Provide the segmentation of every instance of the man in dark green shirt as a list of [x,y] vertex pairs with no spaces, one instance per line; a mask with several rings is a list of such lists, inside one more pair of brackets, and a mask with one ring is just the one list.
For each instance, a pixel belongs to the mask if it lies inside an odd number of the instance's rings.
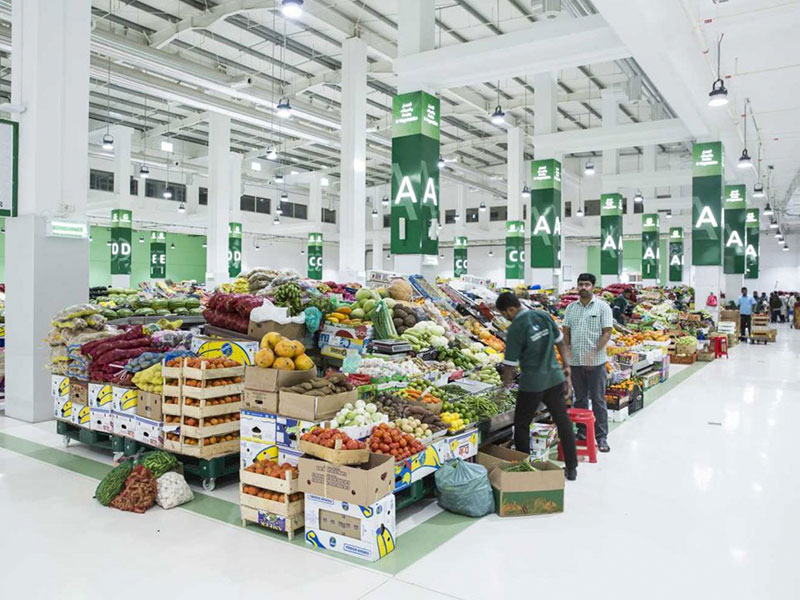
[[[521,452],[530,453],[530,426],[535,412],[540,402],[544,403],[557,427],[564,452],[566,478],[575,481],[577,474],[577,454],[573,426],[567,414],[565,398],[569,392],[570,380],[570,370],[567,360],[568,352],[562,335],[552,318],[546,312],[535,310],[523,310],[517,297],[512,292],[504,292],[497,297],[496,309],[512,322],[508,330],[505,354],[503,364],[503,379],[506,384],[511,382],[518,366],[521,372],[514,421],[514,441],[516,449]],[[559,366],[553,346],[558,346],[564,366]]]
[[624,325],[628,304],[631,298],[631,288],[626,288],[613,300],[612,308],[614,319],[620,324]]

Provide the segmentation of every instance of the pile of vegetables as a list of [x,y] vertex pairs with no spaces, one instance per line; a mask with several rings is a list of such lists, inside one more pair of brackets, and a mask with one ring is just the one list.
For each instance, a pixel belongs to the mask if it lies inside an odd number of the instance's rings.
[[412,308],[400,303],[396,303],[393,308],[392,316],[393,318],[393,322],[398,334],[404,334],[409,328],[413,327],[417,324],[418,320],[417,316]]
[[356,372],[366,374],[375,379],[410,378],[418,376],[422,374],[422,370],[413,360],[388,360],[380,358],[363,358],[359,364]]
[[148,352],[158,352],[159,348],[153,347],[151,338],[143,332],[142,326],[137,325],[118,335],[110,338],[93,341],[81,346],[81,353],[85,356],[91,358],[91,363],[88,368],[88,375],[90,379],[98,381],[111,381],[114,377],[125,365],[128,361]]
[[177,461],[174,456],[162,451],[152,451],[144,454],[136,460],[126,460],[110,471],[101,481],[96,488],[95,497],[103,506],[111,506],[120,510],[139,513],[143,513],[154,504],[159,491],[157,479],[172,471],[177,465]]
[[324,428],[316,427],[301,436],[301,440],[309,443],[319,445],[331,449],[335,448],[336,442],[341,440],[341,450],[357,450],[366,448],[366,443],[352,439],[346,433],[334,428]]
[[150,367],[138,372],[133,376],[132,383],[140,389],[147,392],[161,394],[163,389],[163,383],[162,364],[159,362]]
[[274,305],[281,307],[285,307],[289,309],[289,315],[294,316],[303,311],[302,307],[303,289],[295,282],[291,282],[280,285],[274,292]]
[[405,433],[399,428],[395,426],[387,424],[380,424],[373,429],[373,432],[369,440],[369,445],[372,453],[381,454],[387,454],[393,456],[396,461],[403,460],[425,449],[425,446],[410,433]]
[[324,378],[317,377],[305,382],[288,387],[281,388],[281,391],[285,391],[312,396],[326,396],[351,391],[355,389],[344,374],[340,373],[333,373]]
[[215,293],[209,299],[203,314],[207,322],[213,326],[241,333],[247,333],[249,326],[251,311],[263,304],[263,298],[247,294],[233,294]]
[[423,349],[431,347],[441,349],[447,348],[449,341],[444,335],[445,329],[441,326],[429,321],[421,321],[406,330],[399,338],[411,344],[414,351],[418,352]]
[[676,354],[687,355],[696,353],[698,340],[692,336],[683,336],[675,339],[676,349]]
[[354,403],[346,403],[343,407],[329,423],[330,427],[336,429],[342,427],[357,427],[379,423],[387,419],[386,415],[378,411],[376,403],[366,403],[362,400],[358,400]]
[[475,380],[485,383],[499,386],[503,383],[494,363],[483,366],[477,373],[470,374],[469,378]]

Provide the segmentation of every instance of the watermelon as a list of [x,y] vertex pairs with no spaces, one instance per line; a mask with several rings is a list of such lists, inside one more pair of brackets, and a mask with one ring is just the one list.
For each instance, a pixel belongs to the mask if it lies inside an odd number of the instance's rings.
[[174,310],[174,314],[177,315],[185,315],[189,314],[188,309],[184,307],[179,307]]
[[156,298],[151,301],[150,307],[155,310],[164,309],[169,308],[169,302],[165,299],[160,298]]
[[197,308],[192,308],[188,309],[188,314],[191,315],[202,315],[204,310],[200,307],[195,307]]
[[185,300],[185,308],[190,309],[198,308],[202,305],[200,299],[193,297],[187,297]]
[[152,308],[140,308],[135,311],[134,315],[137,316],[152,316],[156,313],[155,312]]
[[118,318],[126,318],[134,316],[134,314],[132,310],[125,308],[121,308],[116,311],[117,317]]
[[155,309],[155,315],[158,316],[166,316],[170,314],[172,314],[170,310],[166,308]]
[[179,308],[185,308],[185,299],[181,298],[171,298],[168,302],[168,306],[170,310],[174,311]]
[[117,312],[113,310],[109,309],[104,309],[101,314],[107,319],[112,320],[118,318]]

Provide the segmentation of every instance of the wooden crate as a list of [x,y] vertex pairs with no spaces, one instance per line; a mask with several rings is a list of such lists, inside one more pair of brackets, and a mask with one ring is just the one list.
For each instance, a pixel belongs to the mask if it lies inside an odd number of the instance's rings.
[[294,478],[288,477],[285,479],[276,478],[263,475],[242,469],[240,472],[240,482],[269,490],[287,494],[297,493],[299,490],[299,478]]
[[689,365],[694,364],[697,359],[697,353],[694,353],[690,355],[675,355],[670,358],[672,364]]
[[237,437],[230,441],[220,442],[213,444],[208,444],[206,439],[200,438],[198,445],[190,444],[185,444],[185,438],[192,436],[187,436],[181,431],[181,448],[180,453],[189,456],[200,458],[208,459],[230,454],[235,454],[239,452],[240,441],[237,433]]
[[180,379],[182,373],[183,367],[183,363],[184,359],[181,359],[181,366],[175,367],[166,367],[166,361],[162,361],[162,374],[165,379]]
[[182,371],[184,379],[192,379],[204,381],[209,380],[223,378],[244,377],[244,366],[242,365],[235,367],[212,369],[207,368],[207,363],[203,362],[201,368],[189,367],[184,364]]
[[[357,450],[345,450],[334,448],[329,448],[302,440],[299,440],[298,449],[302,452],[333,464],[346,465],[353,465],[365,463],[369,461],[369,449],[365,448]],[[337,440],[337,446],[341,445],[341,440]]]
[[244,390],[244,383],[210,387],[200,387],[188,386],[184,384],[181,388],[181,393],[184,398],[202,399],[209,399],[242,394]]
[[200,424],[196,426],[190,426],[185,423],[185,418],[191,418],[184,414],[180,425],[181,429],[181,433],[188,437],[199,439],[222,436],[239,431],[241,421],[237,420],[218,424],[209,424],[207,420],[215,417],[203,417],[198,419]]
[[233,413],[241,411],[242,406],[242,402],[237,402],[214,405],[206,405],[206,399],[200,399],[200,406],[186,405],[186,398],[182,403],[182,415],[197,418],[210,417]]
[[285,517],[247,506],[241,506],[240,511],[243,527],[250,523],[254,523],[263,527],[288,534],[288,539],[292,540],[294,536],[294,531],[304,527],[304,513],[289,517]]
[[280,516],[291,517],[304,512],[304,500],[302,499],[290,502],[288,495],[284,494],[285,498],[284,502],[267,499],[244,493],[244,488],[247,484],[240,482],[240,505],[272,513]]

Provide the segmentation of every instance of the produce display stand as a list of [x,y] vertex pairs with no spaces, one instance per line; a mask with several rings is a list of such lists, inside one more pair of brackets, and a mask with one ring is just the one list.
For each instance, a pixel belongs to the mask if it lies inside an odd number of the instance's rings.
[[182,320],[182,327],[188,327],[206,324],[205,318],[201,315],[177,315],[171,314],[169,315],[159,316],[155,315],[151,316],[138,316],[118,318],[109,322],[114,325],[145,325],[155,323],[162,319],[170,321]]
[[116,460],[126,453],[126,441],[135,441],[118,435],[91,430],[66,421],[56,420],[57,425],[56,430],[58,434],[62,436],[62,442],[65,447],[68,447],[71,441],[76,441],[94,448],[112,452]]

